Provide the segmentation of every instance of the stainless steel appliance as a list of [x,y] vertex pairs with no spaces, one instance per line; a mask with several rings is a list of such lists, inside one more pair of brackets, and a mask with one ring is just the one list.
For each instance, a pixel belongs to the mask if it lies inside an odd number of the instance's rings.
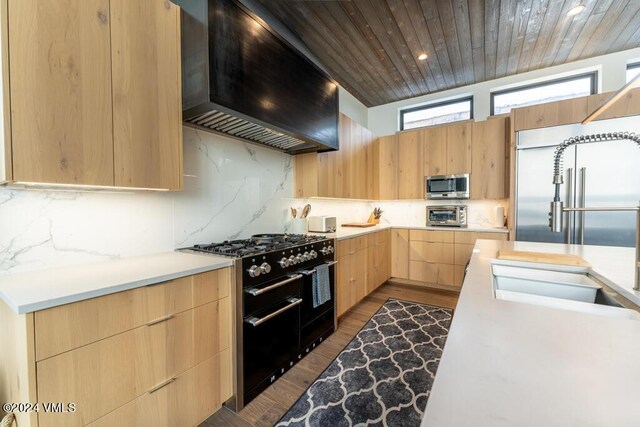
[[426,209],[427,226],[440,226],[465,227],[467,226],[467,205],[451,205],[449,206],[427,206]]
[[[600,134],[623,130],[633,130],[637,128],[638,117],[594,121],[585,126],[577,124],[523,131],[517,134],[516,228],[516,240],[528,241],[634,247],[636,236],[636,216],[634,212],[574,211],[563,213],[562,233],[555,233],[550,230],[549,197],[554,194],[554,157],[556,150],[564,140],[583,134]],[[567,147],[563,153],[564,161],[558,172],[564,176],[564,182],[560,198],[566,208],[582,208],[593,206],[613,208],[638,205],[640,197],[640,151],[637,146],[626,141],[608,141],[604,142],[588,142]]]
[[308,229],[312,232],[331,233],[335,232],[337,228],[337,222],[336,217],[330,216],[317,216],[313,217],[308,217]]
[[456,175],[448,175],[430,176],[426,178],[425,185],[426,195],[427,199],[469,199],[469,174],[458,174]]
[[[275,234],[254,235],[249,239],[197,245],[186,250],[231,257],[235,258],[236,284],[235,300],[236,304],[235,315],[236,395],[226,404],[237,412],[335,331],[336,322],[335,301],[335,241],[322,236]],[[312,277],[317,267],[323,264],[329,265],[331,299],[319,306],[313,307],[313,296]]]

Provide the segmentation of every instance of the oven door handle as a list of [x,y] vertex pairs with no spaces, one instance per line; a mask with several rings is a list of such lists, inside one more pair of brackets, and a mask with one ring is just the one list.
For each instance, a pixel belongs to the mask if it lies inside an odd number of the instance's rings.
[[[314,267],[314,269],[308,270],[304,270],[300,271],[300,273],[306,275],[310,275],[316,272],[317,271]],[[338,263],[338,261],[331,261],[326,263],[327,266],[332,266]]]
[[277,288],[302,278],[302,274],[296,274],[289,277],[289,278],[271,285],[263,288],[251,288],[245,289],[245,292],[253,296],[257,296],[270,291]]
[[298,305],[303,301],[301,298],[291,298],[287,300],[289,303],[288,305],[277,310],[261,318],[253,317],[246,319],[245,321],[255,327],[277,316]]

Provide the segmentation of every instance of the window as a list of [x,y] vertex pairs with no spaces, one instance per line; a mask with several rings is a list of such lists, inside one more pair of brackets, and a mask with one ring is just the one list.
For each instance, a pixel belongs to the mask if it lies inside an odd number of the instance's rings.
[[491,93],[491,115],[503,114],[508,113],[513,108],[578,97],[591,95],[597,93],[597,72],[578,75],[512,88]]
[[464,120],[473,119],[473,96],[468,98],[458,99],[435,103],[423,106],[401,110],[400,130],[404,130]]
[[640,74],[640,62],[636,63],[630,64],[627,65],[626,76],[626,83],[630,82],[633,78],[639,74]]

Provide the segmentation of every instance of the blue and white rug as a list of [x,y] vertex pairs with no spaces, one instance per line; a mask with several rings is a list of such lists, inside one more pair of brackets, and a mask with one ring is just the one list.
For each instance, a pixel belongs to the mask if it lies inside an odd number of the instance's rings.
[[390,299],[379,310],[328,367],[280,420],[276,426],[373,426],[419,426],[424,412],[452,319],[453,310],[416,303]]

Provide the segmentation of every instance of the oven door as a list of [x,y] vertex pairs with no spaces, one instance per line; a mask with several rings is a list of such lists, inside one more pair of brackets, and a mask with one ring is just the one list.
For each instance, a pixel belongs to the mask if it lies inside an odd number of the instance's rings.
[[303,275],[298,274],[291,277],[285,277],[273,283],[268,283],[260,287],[244,289],[243,349],[244,400],[245,404],[249,402],[277,378],[287,368],[296,360],[299,353],[300,341],[300,316],[302,301],[301,288]]
[[330,260],[324,262],[329,265],[330,291],[331,298],[326,302],[316,307],[313,306],[313,289],[312,278],[315,268],[300,271],[303,276],[301,314],[301,323],[302,327],[301,336],[301,351],[304,351],[311,344],[329,331],[333,331],[335,324],[335,289],[336,267],[337,261]]
[[446,208],[428,209],[428,216],[427,221],[428,225],[460,225],[459,210],[455,207],[450,208]]

